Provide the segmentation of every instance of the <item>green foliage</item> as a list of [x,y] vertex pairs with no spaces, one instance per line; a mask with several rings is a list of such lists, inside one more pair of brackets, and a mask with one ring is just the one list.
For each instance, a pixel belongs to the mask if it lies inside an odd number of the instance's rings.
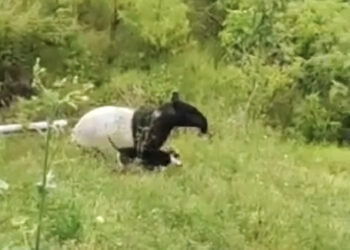
[[182,46],[188,41],[189,26],[189,22],[186,15],[188,10],[187,5],[181,0],[151,0],[147,1],[139,0],[131,1],[129,8],[121,12],[121,18],[127,23],[136,28],[137,31],[143,39],[157,50],[170,50],[174,52]]
[[329,112],[321,105],[319,96],[316,94],[310,94],[296,108],[295,113],[294,123],[297,131],[300,131],[307,139],[312,140],[319,140],[329,139],[332,133],[337,132],[339,124],[332,122]]
[[[151,174],[140,172],[121,176],[111,175],[106,166],[115,164],[79,154],[65,136],[53,141],[55,158],[49,160],[57,174],[57,187],[49,196],[47,214],[43,212],[42,249],[307,249],[347,249],[349,245],[348,215],[349,163],[348,151],[331,146],[307,146],[298,141],[333,141],[350,126],[350,1],[336,0],[143,0],[1,0],[0,5],[0,68],[15,63],[34,69],[34,83],[39,95],[29,100],[20,99],[8,108],[0,110],[1,122],[25,122],[58,116],[71,119],[93,107],[104,105],[124,105],[135,107],[146,104],[158,104],[168,100],[171,91],[178,90],[184,99],[196,105],[207,115],[213,138],[205,143],[189,133],[176,133],[170,141],[179,149],[185,165],[183,169],[171,169],[163,173]],[[42,156],[37,151],[43,146],[34,134],[0,139],[0,177],[10,186],[0,197],[0,249],[30,248],[37,226],[37,205],[34,184],[37,180]],[[272,127],[284,130],[280,134],[260,125],[259,120]],[[279,139],[282,133],[295,138],[282,143]]]
[[[224,28],[220,34],[221,45],[226,49],[227,58],[243,66],[251,62],[251,54],[258,58],[255,63],[262,65],[267,64],[281,72],[287,80],[286,85],[273,84],[274,87],[264,87],[259,91],[257,105],[263,108],[254,109],[259,114],[268,114],[267,122],[283,127],[293,127],[296,132],[300,132],[309,140],[334,140],[337,136],[338,130],[331,124],[339,124],[349,113],[345,111],[350,108],[347,94],[337,94],[337,101],[339,105],[329,99],[334,93],[334,83],[338,83],[345,89],[350,86],[349,77],[349,21],[350,5],[341,1],[316,1],[312,0],[304,1],[277,1],[219,1],[218,6],[227,10]],[[279,107],[286,96],[289,103],[284,101],[283,106],[284,111]],[[264,73],[260,72],[257,78],[264,79]],[[270,94],[266,98],[262,97],[266,91]],[[311,101],[315,95],[317,95],[317,101]],[[288,110],[289,117],[285,114]],[[249,70],[248,74],[254,73]]]
[[93,87],[91,84],[85,84],[79,83],[79,78],[77,77],[65,78],[57,80],[52,84],[49,84],[46,69],[40,66],[40,61],[38,58],[33,68],[33,86],[38,90],[39,94],[31,99],[23,99],[13,108],[21,111],[17,112],[16,116],[20,121],[25,122],[41,119],[45,119],[51,115],[58,116],[77,110],[78,106],[88,101],[89,97],[85,94]]
[[36,57],[39,55],[40,51],[52,46],[63,47],[69,46],[70,43],[74,40],[76,29],[74,22],[68,12],[59,12],[54,16],[45,16],[40,13],[41,7],[39,1],[29,7],[25,8],[18,1],[16,4],[0,7],[0,45],[1,57],[7,60],[21,60],[26,62],[27,64],[34,63]]
[[32,3],[23,0],[10,5],[3,3],[0,7],[0,66],[8,61],[11,62],[21,62],[31,67],[33,66],[37,57],[41,58],[43,63],[49,70],[53,74],[70,74],[74,75],[78,74],[82,78],[94,80],[95,84],[105,80],[107,75],[96,75],[96,72],[103,72],[103,63],[100,55],[91,53],[87,43],[81,39],[81,33],[82,27],[77,23],[74,9],[75,5],[71,4],[70,1],[47,1],[32,1]]
[[75,6],[78,20],[82,24],[100,31],[104,30],[109,29],[112,21],[113,15],[114,7],[120,7],[118,6],[114,6],[117,2],[121,2],[123,1],[109,0],[101,0],[97,1],[83,0],[76,0],[72,1]]
[[228,12],[223,23],[224,28],[219,35],[222,45],[226,48],[228,55],[238,58],[244,57],[248,54],[253,54],[257,51],[261,53],[261,51],[266,51],[270,50],[274,51],[278,49],[281,45],[282,36],[275,27],[276,22],[278,19],[278,15],[285,5],[285,0],[276,0],[272,1],[261,0],[257,1],[227,1],[220,4],[224,6],[228,6],[226,10]]
[[51,227],[50,231],[51,237],[57,238],[61,242],[69,240],[80,240],[82,233],[83,227],[82,229],[83,219],[81,209],[79,206],[71,201],[66,203],[54,204],[50,206],[49,217]]
[[284,16],[281,17],[281,20],[285,26],[283,30],[289,32],[287,36],[286,36],[293,44],[295,54],[307,59],[315,55],[322,55],[339,49],[344,52],[349,52],[349,46],[344,44],[348,44],[349,34],[348,36],[349,28],[348,24],[350,9],[349,4],[342,1],[333,1],[327,0],[321,1],[310,0],[303,2],[290,2]]

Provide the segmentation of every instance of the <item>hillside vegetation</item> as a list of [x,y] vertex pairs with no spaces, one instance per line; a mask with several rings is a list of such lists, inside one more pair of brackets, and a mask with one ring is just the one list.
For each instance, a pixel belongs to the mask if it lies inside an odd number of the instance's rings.
[[[53,137],[50,164],[56,186],[48,192],[42,230],[42,249],[288,249],[340,249],[350,249],[350,195],[350,165],[349,150],[335,145],[350,127],[350,2],[341,0],[28,0],[1,0],[0,5],[0,124],[35,121],[49,118],[68,118],[71,123],[90,108],[107,104],[137,107],[144,104],[157,105],[168,100],[172,91],[177,90],[185,100],[196,106],[207,115],[213,139],[198,138],[191,130],[174,134],[167,143],[177,146],[184,163],[183,168],[171,169],[163,173],[151,173],[135,170],[122,175],[112,171],[113,162],[82,153],[70,143],[68,133]],[[46,140],[40,134],[25,134],[21,136],[0,137],[0,249],[27,249],[34,246],[40,197],[35,185],[41,178]]]

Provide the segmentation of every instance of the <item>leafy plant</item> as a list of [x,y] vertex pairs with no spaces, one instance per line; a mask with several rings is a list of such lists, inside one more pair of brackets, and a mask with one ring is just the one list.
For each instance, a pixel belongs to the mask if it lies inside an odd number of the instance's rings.
[[180,0],[150,0],[148,1],[138,0],[130,2],[130,8],[121,11],[121,19],[136,29],[142,38],[156,49],[157,51],[162,50],[169,50],[174,52],[188,41],[189,26],[189,22],[186,15],[188,10],[188,6]]
[[82,216],[81,211],[78,205],[73,202],[64,203],[60,204],[56,207],[54,211],[50,211],[50,224],[51,222],[50,234],[55,237],[61,242],[68,240],[79,240],[82,230]]
[[[39,212],[38,225],[35,244],[35,249],[38,250],[40,249],[41,232],[42,224],[42,220],[45,213],[45,202],[47,190],[47,185],[49,166],[50,149],[50,145],[52,134],[51,124],[62,107],[66,105],[76,108],[76,102],[84,99],[80,94],[84,92],[78,91],[71,92],[62,97],[58,92],[53,90],[46,87],[45,80],[45,74],[46,70],[40,66],[40,61],[38,58],[34,67],[33,68],[33,73],[34,77],[33,84],[40,92],[40,99],[40,104],[35,104],[38,106],[42,106],[46,108],[47,125],[47,131],[46,135],[45,148],[42,177],[42,181],[39,190],[40,197],[39,206]],[[64,78],[63,80],[56,82],[55,86],[62,86],[65,82]]]
[[38,95],[29,99],[22,99],[15,108],[20,110],[17,116],[20,121],[26,122],[38,119],[42,119],[51,115],[55,117],[63,115],[78,109],[78,106],[90,100],[86,93],[94,87],[91,83],[83,84],[79,82],[79,78],[76,76],[74,77],[64,78],[57,80],[53,83],[49,83],[48,75],[46,69],[40,66],[40,61],[39,58],[34,66],[34,76],[33,85],[38,91]]
[[228,56],[231,56],[239,58],[244,57],[248,54],[253,54],[257,51],[260,53],[265,50],[273,50],[280,49],[282,38],[280,33],[278,33],[275,27],[279,12],[285,8],[285,0],[279,0],[270,1],[262,0],[258,1],[219,1],[219,5],[226,6],[227,15],[223,23],[224,29],[220,32],[219,36],[222,46],[226,49]]

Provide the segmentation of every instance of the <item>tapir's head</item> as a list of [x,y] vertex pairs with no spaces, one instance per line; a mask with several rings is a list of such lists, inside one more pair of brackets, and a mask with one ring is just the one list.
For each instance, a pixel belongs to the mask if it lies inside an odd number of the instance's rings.
[[197,108],[192,105],[181,100],[177,92],[173,92],[170,101],[159,108],[160,114],[160,119],[164,120],[169,123],[171,127],[195,127],[199,129],[201,133],[206,134],[208,131],[208,124],[207,119]]

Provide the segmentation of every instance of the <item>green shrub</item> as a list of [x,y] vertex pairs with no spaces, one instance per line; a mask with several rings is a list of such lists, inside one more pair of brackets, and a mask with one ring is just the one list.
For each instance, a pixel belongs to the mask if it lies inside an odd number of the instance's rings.
[[50,233],[52,237],[57,238],[61,242],[68,240],[79,240],[82,234],[83,226],[83,221],[81,209],[77,204],[72,201],[68,201],[66,202],[62,202],[56,205],[51,205],[49,213],[49,218],[51,226]]
[[41,5],[37,2],[27,8],[23,8],[21,4],[17,3],[13,5],[0,8],[0,47],[1,59],[6,60],[24,61],[29,65],[33,65],[36,57],[47,48],[54,47],[63,48],[71,43],[74,39],[77,30],[73,19],[65,13],[58,12],[56,16],[45,16],[41,15]]
[[[276,126],[287,128],[293,127],[296,132],[300,132],[309,140],[331,140],[337,137],[337,127],[348,114],[346,110],[350,108],[347,94],[337,92],[336,102],[330,100],[330,96],[335,96],[335,82],[344,89],[349,88],[350,56],[349,50],[350,28],[349,24],[350,5],[341,1],[317,1],[313,0],[303,1],[279,1],[219,1],[219,6],[226,9],[227,13],[224,23],[224,28],[220,34],[221,45],[226,49],[226,54],[232,63],[239,64],[244,68],[251,63],[251,55],[259,59],[258,65],[263,69],[274,68],[277,74],[284,77],[275,79],[276,74],[258,70],[255,82],[267,81],[271,84],[260,84],[254,102],[257,106],[251,107],[254,114],[266,115],[267,122]],[[247,75],[254,75],[254,69],[248,66]],[[277,83],[283,78],[282,83]],[[266,75],[270,79],[266,81]]]
[[349,52],[350,48],[348,44],[349,38],[350,38],[348,34],[350,29],[348,25],[350,10],[349,4],[342,1],[323,0],[323,1],[308,0],[303,2],[293,1],[289,3],[285,14],[279,18],[284,25],[279,25],[280,31],[286,33],[285,37],[293,47],[295,55],[308,59],[313,56],[326,54],[339,49],[343,52]]
[[91,53],[89,46],[90,44],[81,38],[82,27],[77,24],[75,15],[72,6],[66,3],[62,2],[48,14],[46,13],[49,2],[33,1],[32,4],[27,3],[27,6],[18,1],[16,4],[8,5],[4,4],[0,6],[0,65],[9,62],[20,62],[30,67],[34,65],[36,57],[40,57],[44,66],[53,74],[64,75],[78,75],[83,78],[92,80],[96,83],[102,83],[109,74],[97,74],[97,72],[103,72],[103,62],[100,55]]
[[290,32],[289,39],[294,45],[294,51],[295,57],[303,57],[303,62],[300,74],[295,78],[296,86],[304,100],[295,104],[296,113],[293,113],[296,129],[304,134],[307,139],[312,140],[334,140],[337,138],[338,130],[342,120],[348,116],[349,104],[347,90],[350,85],[349,77],[350,71],[349,35],[350,29],[348,24],[350,9],[350,5],[341,1],[314,1],[310,0],[301,4],[291,3],[285,16],[286,22],[286,27]]
[[263,0],[257,1],[219,1],[219,5],[226,6],[225,8],[227,12],[226,17],[223,23],[224,29],[220,32],[219,37],[222,45],[226,50],[228,55],[238,59],[254,53],[264,51],[267,53],[272,53],[267,50],[271,50],[276,53],[275,50],[281,49],[283,36],[275,27],[280,11],[284,9],[285,5],[285,0],[279,0],[269,1]]
[[300,132],[305,138],[311,141],[320,141],[330,139],[334,139],[334,133],[337,132],[340,124],[332,121],[331,117],[331,113],[322,105],[319,96],[316,94],[310,94],[298,105],[295,111],[293,121],[296,131]]
[[[83,104],[89,101],[87,94],[88,91],[93,88],[92,84],[82,82],[78,77],[69,77],[58,79],[52,83],[49,82],[49,74],[45,68],[41,67],[39,58],[33,68],[33,86],[37,91],[37,96],[27,99],[19,98],[19,101],[15,103],[11,108],[13,114],[11,118],[16,120],[16,122],[28,122],[45,119],[53,112],[58,112],[53,115],[63,117],[73,113]],[[57,111],[55,105],[59,105],[60,109]]]
[[121,18],[127,23],[136,29],[140,36],[157,50],[176,50],[185,45],[188,40],[189,26],[189,22],[186,15],[188,10],[188,6],[180,0],[151,0],[147,1],[139,0],[133,0],[128,8],[121,12]]

